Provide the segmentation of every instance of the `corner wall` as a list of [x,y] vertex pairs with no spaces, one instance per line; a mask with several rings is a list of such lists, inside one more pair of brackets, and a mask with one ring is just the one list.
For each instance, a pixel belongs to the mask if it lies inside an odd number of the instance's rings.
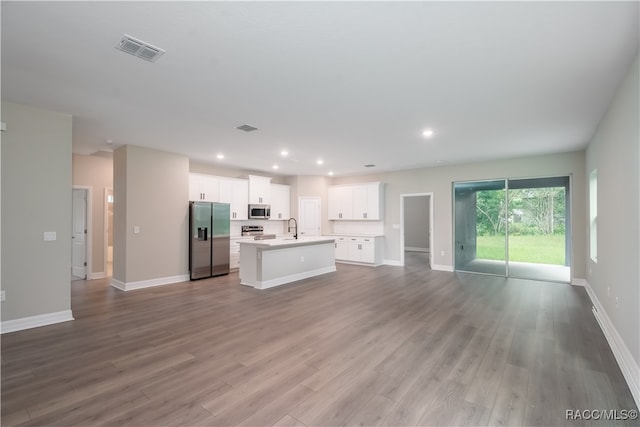
[[[2,187],[1,191],[2,257],[2,290],[6,292],[6,300],[2,302],[2,333],[64,321],[72,319],[70,299],[72,187],[71,169],[72,153],[72,116],[10,103],[2,102],[2,120],[7,126],[7,131],[2,133]],[[44,232],[56,232],[55,241],[44,241]]]
[[183,281],[188,279],[188,187],[189,161],[186,156],[135,146],[123,146],[114,151],[114,265],[112,285],[120,289],[128,290]]
[[[585,185],[588,185],[589,174],[597,168],[597,232],[598,262],[591,261],[588,249],[583,252],[588,265],[587,288],[598,311],[598,316],[625,376],[630,381],[630,387],[636,402],[640,402],[640,320],[639,308],[640,300],[640,273],[638,269],[640,249],[640,154],[639,61],[637,56],[599,126],[587,149]],[[582,209],[588,212],[589,203],[585,202]]]

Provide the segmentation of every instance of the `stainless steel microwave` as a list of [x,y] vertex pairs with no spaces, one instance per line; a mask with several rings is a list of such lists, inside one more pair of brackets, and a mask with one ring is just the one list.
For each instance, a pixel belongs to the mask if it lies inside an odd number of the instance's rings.
[[248,210],[248,215],[249,219],[270,219],[270,205],[264,204],[250,204]]

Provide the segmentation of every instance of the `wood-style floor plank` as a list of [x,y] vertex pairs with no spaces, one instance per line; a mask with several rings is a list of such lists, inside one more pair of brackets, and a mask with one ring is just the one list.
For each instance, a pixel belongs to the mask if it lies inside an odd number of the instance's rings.
[[612,424],[566,420],[566,409],[638,409],[592,312],[588,297],[582,288],[567,285],[479,275],[433,271],[428,266],[425,254],[408,253],[406,267],[339,265],[337,272],[262,291],[239,285],[238,274],[123,293],[109,286],[107,280],[72,282],[72,305],[75,321],[2,335],[1,426],[273,426],[336,426],[591,425],[633,425],[634,421],[617,421]]

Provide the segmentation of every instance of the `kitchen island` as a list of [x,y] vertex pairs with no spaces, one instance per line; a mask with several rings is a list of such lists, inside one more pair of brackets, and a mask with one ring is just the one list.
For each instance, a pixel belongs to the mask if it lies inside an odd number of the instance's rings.
[[326,236],[312,237],[263,240],[240,241],[240,265],[239,269],[240,283],[258,289],[265,289],[319,275],[336,271],[335,262],[335,238]]

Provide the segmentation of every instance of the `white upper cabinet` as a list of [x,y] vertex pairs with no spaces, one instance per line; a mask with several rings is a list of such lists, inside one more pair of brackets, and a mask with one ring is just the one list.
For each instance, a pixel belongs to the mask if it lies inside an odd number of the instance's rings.
[[248,181],[243,179],[225,178],[221,178],[219,182],[219,202],[230,204],[230,220],[248,220]]
[[270,188],[271,220],[288,220],[290,217],[290,185],[270,184]]
[[383,199],[383,184],[379,182],[350,185],[341,185],[329,187],[328,196],[328,220],[379,220],[383,219],[384,200]]
[[189,174],[189,200],[194,201],[217,202],[219,197],[219,182],[218,178],[213,176],[200,174]]
[[271,178],[267,177],[257,176],[253,175],[249,175],[249,204],[267,204],[271,203],[270,199]]

